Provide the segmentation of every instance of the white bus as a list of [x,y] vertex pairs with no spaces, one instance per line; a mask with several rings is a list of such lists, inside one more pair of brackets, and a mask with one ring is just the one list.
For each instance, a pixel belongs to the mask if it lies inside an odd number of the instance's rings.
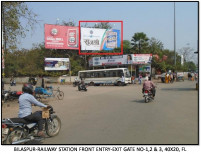
[[110,84],[119,85],[119,86],[123,84],[122,80],[123,82],[122,75],[124,78],[124,83],[126,84],[131,83],[131,78],[130,73],[127,68],[113,68],[109,69],[103,69],[91,70],[79,71],[78,74],[78,78],[79,80],[84,79],[85,83],[91,85],[105,85]]

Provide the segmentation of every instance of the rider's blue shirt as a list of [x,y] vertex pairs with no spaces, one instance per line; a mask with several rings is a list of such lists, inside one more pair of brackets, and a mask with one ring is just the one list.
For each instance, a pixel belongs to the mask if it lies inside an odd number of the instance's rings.
[[42,103],[36,100],[34,96],[30,94],[26,93],[22,94],[19,98],[19,110],[18,117],[21,118],[25,117],[31,114],[32,112],[32,104],[33,104],[40,107],[47,107],[47,105],[45,105]]

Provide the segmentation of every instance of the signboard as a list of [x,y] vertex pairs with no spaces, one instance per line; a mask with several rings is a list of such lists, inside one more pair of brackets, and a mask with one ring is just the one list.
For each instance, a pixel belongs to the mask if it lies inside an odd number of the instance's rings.
[[99,50],[97,51],[106,50],[111,50],[115,48],[120,47],[120,32],[119,30],[111,29],[105,29],[89,28],[85,28],[81,27],[81,50]]
[[114,65],[120,65],[137,64],[149,64],[151,63],[152,55],[152,54],[130,54],[126,55],[111,56],[95,57],[94,57],[89,60],[89,66],[97,66]]
[[98,66],[113,65],[120,65],[127,64],[127,55],[120,55],[116,56],[111,56],[97,57],[93,57],[89,64],[91,64],[91,66]]
[[151,73],[151,65],[140,65],[139,68],[139,72],[147,72]]
[[45,70],[48,71],[56,71],[65,70],[69,70],[69,58],[45,58]]
[[132,64],[150,64],[152,60],[152,54],[132,54]]
[[53,25],[45,24],[45,48],[52,49],[74,49],[78,50],[78,27],[63,26],[59,25]]

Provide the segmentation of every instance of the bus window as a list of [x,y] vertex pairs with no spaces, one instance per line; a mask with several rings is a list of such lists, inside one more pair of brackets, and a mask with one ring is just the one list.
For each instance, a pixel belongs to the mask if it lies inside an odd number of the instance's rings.
[[85,78],[87,76],[85,74],[87,73],[84,72],[80,72],[80,78]]
[[115,71],[111,71],[110,73],[110,77],[117,77],[117,71],[113,70]]
[[86,73],[86,78],[90,78],[91,77],[91,73],[89,72]]
[[94,77],[96,78],[100,77],[99,76],[98,72],[94,72]]
[[122,77],[123,73],[123,70],[118,70],[117,74],[118,72],[117,76],[118,74],[118,77]]
[[91,72],[90,77],[93,78],[95,77],[95,72]]

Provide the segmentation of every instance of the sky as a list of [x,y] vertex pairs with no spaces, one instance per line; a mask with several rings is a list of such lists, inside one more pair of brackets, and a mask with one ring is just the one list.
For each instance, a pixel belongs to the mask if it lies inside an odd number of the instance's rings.
[[[155,39],[160,40],[163,44],[165,49],[174,50],[174,2],[26,2],[28,6],[32,11],[38,15],[37,19],[40,20],[39,24],[35,25],[35,30],[28,33],[25,39],[21,39],[22,43],[18,46],[21,48],[29,49],[33,47],[33,44],[36,44],[44,42],[44,24],[62,24],[62,20],[67,22],[72,21],[78,25],[79,21],[84,20],[119,20],[123,21],[123,40],[127,40],[131,41],[133,35],[138,32],[142,32],[146,34],[148,38],[154,37]],[[198,35],[198,2],[175,2],[176,36],[176,51],[184,47],[190,47],[197,51]],[[118,29],[120,24],[112,25],[113,27]]]

